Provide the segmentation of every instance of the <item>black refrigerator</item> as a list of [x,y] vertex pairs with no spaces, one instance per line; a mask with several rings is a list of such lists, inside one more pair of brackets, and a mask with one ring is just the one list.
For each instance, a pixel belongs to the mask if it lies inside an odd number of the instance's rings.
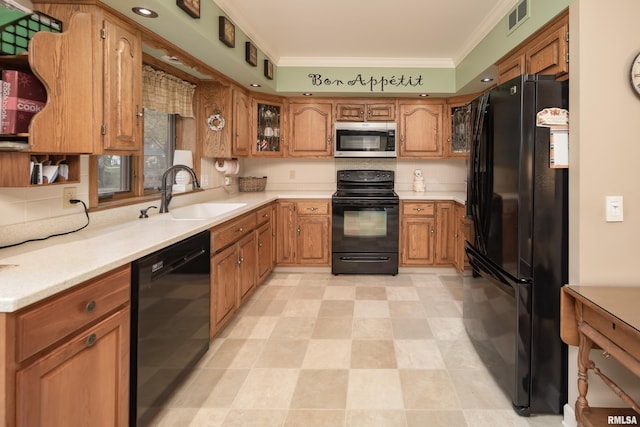
[[499,85],[472,102],[472,142],[468,170],[467,197],[467,213],[474,222],[474,241],[466,241],[465,248],[473,273],[464,283],[463,316],[466,330],[479,356],[511,401],[517,413],[524,416],[532,414],[559,414],[567,400],[567,349],[560,339],[560,287],[568,281],[568,170],[550,167],[550,129],[536,126],[536,114],[543,109],[555,107],[568,109],[568,82],[558,82],[549,76],[525,75]]

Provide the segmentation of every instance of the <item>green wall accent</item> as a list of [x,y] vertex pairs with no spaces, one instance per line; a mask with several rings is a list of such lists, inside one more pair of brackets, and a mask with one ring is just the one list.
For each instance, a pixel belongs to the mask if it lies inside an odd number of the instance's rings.
[[[518,45],[569,6],[575,0],[531,0],[529,17],[512,32],[508,34],[507,19],[506,15],[455,68],[400,68],[368,67],[357,68],[353,67],[277,67],[277,92],[288,93],[298,93],[311,92],[315,94],[347,93],[362,94],[415,94],[425,92],[431,94],[455,94],[468,84],[476,79],[492,67],[496,61]],[[351,85],[314,85],[308,74],[320,74],[325,78],[347,82],[361,75],[367,80],[372,77],[378,79],[382,77],[401,76],[410,77],[422,76],[422,84],[414,86],[387,87],[383,93],[379,84],[373,89],[359,84]]]
[[278,67],[277,91],[285,93],[299,93],[310,92],[316,94],[326,94],[346,92],[357,94],[370,94],[383,95],[389,93],[409,94],[442,92],[449,93],[455,93],[455,70],[451,68],[389,68],[321,67]]

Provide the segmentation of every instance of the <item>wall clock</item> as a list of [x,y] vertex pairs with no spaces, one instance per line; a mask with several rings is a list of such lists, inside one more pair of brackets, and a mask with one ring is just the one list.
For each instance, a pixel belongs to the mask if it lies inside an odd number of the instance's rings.
[[634,59],[632,64],[631,69],[630,75],[631,83],[636,93],[636,94],[640,96],[640,52]]

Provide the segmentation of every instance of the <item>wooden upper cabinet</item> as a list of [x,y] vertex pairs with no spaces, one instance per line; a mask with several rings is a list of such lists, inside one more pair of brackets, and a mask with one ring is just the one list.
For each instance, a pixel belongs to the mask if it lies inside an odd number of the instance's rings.
[[443,146],[442,142],[443,136],[442,128],[443,116],[443,103],[411,103],[405,104],[401,103],[399,106],[399,157],[414,158],[437,158],[443,156]]
[[471,124],[472,108],[471,101],[479,95],[476,94],[470,95],[460,96],[447,99],[446,106],[446,110],[445,131],[446,135],[445,140],[445,157],[450,158],[464,158],[468,157],[471,145],[472,133],[472,122]]
[[104,61],[103,66],[103,100],[102,151],[106,153],[116,151],[128,154],[141,153],[143,147],[142,60],[142,47],[140,31],[129,26],[107,15],[104,15],[101,36],[103,40]]
[[285,113],[284,103],[282,99],[273,97],[275,98],[254,98],[252,101],[252,121],[253,131],[252,156],[261,157],[282,157],[284,152],[285,130],[285,125],[284,121]]
[[[209,158],[230,158],[232,155],[232,139],[233,127],[235,120],[231,113],[232,107],[232,91],[229,86],[213,81],[207,81],[198,84],[195,91],[196,118],[196,122],[202,124],[196,127],[196,137],[202,147],[202,156]],[[213,129],[208,126],[208,120],[219,113],[225,120],[225,126],[221,130]]]
[[361,102],[350,102],[346,103],[338,102],[336,104],[336,121],[396,121],[396,106],[395,102],[382,102],[372,103],[360,101]]
[[560,80],[568,78],[569,66],[569,31],[568,12],[566,11],[559,15],[513,50],[506,55],[496,63],[498,70],[498,85],[522,74],[542,74],[553,75]]
[[91,15],[87,13],[76,13],[63,33],[59,34],[40,32],[34,34],[29,46],[29,61],[33,72],[43,83],[47,90],[47,105],[32,118],[29,130],[29,139],[33,152],[56,153],[90,153],[92,149],[93,132],[92,125],[94,119],[92,102],[93,90],[93,82],[91,78],[93,67],[93,58],[91,38],[92,30],[92,22]]
[[332,111],[332,103],[313,103],[291,103],[289,107],[290,125],[288,155],[294,157],[331,157],[333,153],[332,147],[332,129],[331,125]]
[[252,139],[251,134],[251,101],[249,95],[237,89],[234,88],[232,102],[233,106],[232,151],[232,156],[245,157],[251,156],[251,143]]

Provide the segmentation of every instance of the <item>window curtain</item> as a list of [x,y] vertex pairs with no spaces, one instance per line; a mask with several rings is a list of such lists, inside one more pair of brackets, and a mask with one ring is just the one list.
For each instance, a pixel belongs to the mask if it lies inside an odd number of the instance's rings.
[[183,117],[194,117],[193,110],[193,97],[196,86],[180,79],[174,76],[145,65],[143,68],[143,106],[147,108],[171,114],[178,114]]

